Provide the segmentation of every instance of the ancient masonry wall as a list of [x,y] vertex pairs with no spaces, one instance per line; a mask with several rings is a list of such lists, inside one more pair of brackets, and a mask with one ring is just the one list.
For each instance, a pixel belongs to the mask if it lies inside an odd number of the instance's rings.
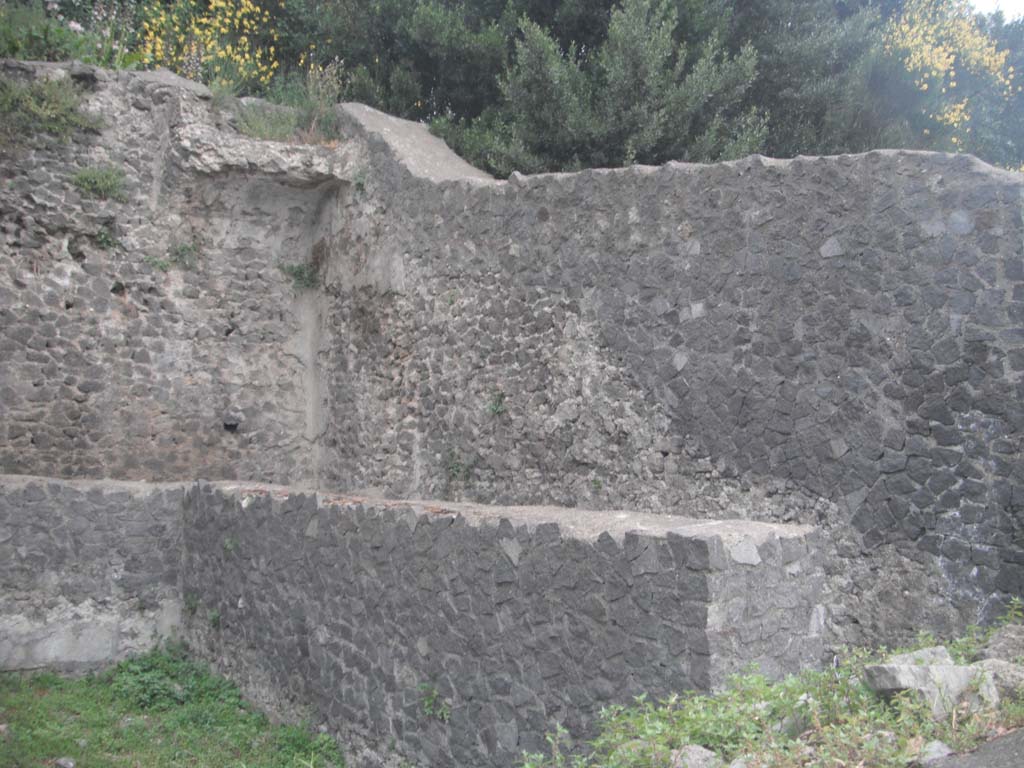
[[93,667],[148,650],[163,639],[176,636],[181,624],[182,605],[179,581],[182,507],[185,497],[184,485],[71,481],[0,475],[0,670],[48,668],[78,669]]
[[[246,139],[204,88],[167,75],[4,62],[6,76],[72,76],[106,127],[65,144],[34,136],[28,148],[4,155],[0,210],[0,472],[164,481],[202,479],[291,483],[391,497],[539,504],[815,524],[823,529],[828,632],[835,642],[895,642],[926,627],[943,634],[992,617],[1024,589],[1024,176],[991,168],[970,157],[908,152],[775,161],[757,157],[710,166],[672,165],[494,180],[458,160],[424,128],[354,105],[342,106],[347,137],[336,147],[290,145]],[[71,183],[75,170],[107,164],[126,170],[125,200],[90,201]],[[318,272],[316,289],[297,287],[280,266],[307,264]]]
[[561,722],[577,737],[587,735],[600,706],[719,685],[752,662],[773,677],[818,662],[822,649],[821,565],[815,531],[806,526],[696,520],[665,515],[333,497],[275,487],[202,483],[188,486],[71,481],[2,476],[0,485],[0,669],[109,662],[166,637],[183,637],[269,711],[326,725],[347,742],[395,750],[426,765],[513,765],[525,750],[543,750],[545,733]]
[[998,614],[1024,588],[1024,175],[993,169],[970,157],[907,152],[778,161],[758,157],[710,166],[681,165],[490,180],[468,174],[446,179],[417,161],[424,131],[350,104],[345,114],[371,147],[374,174],[365,219],[380,222],[372,238],[338,243],[328,322],[343,345],[332,346],[328,371],[333,408],[328,433],[341,437],[322,472],[336,486],[347,478],[394,494],[679,512],[696,516],[796,520],[824,526],[831,590],[830,623],[835,636],[852,643],[911,637],[924,625],[943,634]]
[[[86,97],[86,108],[103,119],[103,132],[78,135],[66,145],[42,135],[0,157],[4,180],[0,192],[0,471],[54,476],[157,480],[254,478],[279,482],[316,482],[316,463],[311,461],[321,432],[316,360],[320,318],[313,300],[298,293],[280,266],[305,263],[324,232],[330,230],[346,194],[346,183],[335,173],[351,162],[346,150],[265,145],[217,129],[225,118],[209,106],[207,89],[163,73],[132,74],[83,68],[74,71]],[[73,183],[74,174],[86,168],[110,168],[125,173],[121,199],[98,200],[83,194]],[[0,77],[68,76],[59,66],[0,62]]]

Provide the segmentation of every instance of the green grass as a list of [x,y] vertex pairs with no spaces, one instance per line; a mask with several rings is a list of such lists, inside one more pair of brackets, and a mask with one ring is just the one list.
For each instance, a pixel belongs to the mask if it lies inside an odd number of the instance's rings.
[[[1009,729],[1024,726],[1024,700],[1002,702],[998,710],[970,712],[961,708],[945,721],[934,721],[926,704],[908,694],[886,702],[861,683],[864,665],[880,661],[896,651],[851,651],[833,668],[822,671],[808,671],[773,682],[756,673],[733,676],[725,690],[713,695],[681,694],[656,703],[640,697],[633,706],[610,706],[602,712],[598,736],[582,750],[570,750],[564,729],[549,735],[552,755],[524,755],[522,768],[665,768],[673,750],[692,743],[715,751],[726,763],[741,756],[748,768],[835,768],[839,766],[870,766],[874,768],[906,768],[927,741],[940,740],[960,752]],[[945,644],[959,663],[970,663],[992,632],[971,627],[966,636]],[[1021,623],[1021,605],[1015,602],[1002,623]],[[935,637],[923,634],[913,648],[936,644]]]
[[268,103],[236,104],[237,124],[241,133],[257,139],[316,144],[330,144],[341,139],[341,128],[336,106],[342,98],[345,78],[342,62],[335,60],[321,67],[310,67],[304,75],[298,73],[282,74],[273,80],[265,96]]
[[298,113],[293,110],[257,103],[255,104],[240,104],[238,111],[238,128],[244,134],[250,137],[263,140],[284,141],[290,141],[294,139],[298,128]]
[[241,698],[237,687],[188,659],[181,647],[172,647],[123,662],[108,672],[72,681],[49,673],[27,676],[0,674],[0,723],[7,724],[6,736],[0,736],[0,767],[25,768],[50,765],[59,757],[71,757],[81,768],[187,768],[342,768],[344,761],[334,741],[324,735],[313,735],[303,728],[270,724],[264,716],[252,710]]
[[110,166],[101,166],[81,169],[72,178],[72,183],[88,197],[106,200],[110,199],[123,202],[127,199],[124,188],[125,174],[121,169]]
[[81,94],[69,80],[37,80],[26,84],[0,77],[0,114],[3,118],[0,122],[0,147],[21,145],[36,134],[47,134],[66,141],[77,130],[97,130],[103,125],[99,119],[81,112]]

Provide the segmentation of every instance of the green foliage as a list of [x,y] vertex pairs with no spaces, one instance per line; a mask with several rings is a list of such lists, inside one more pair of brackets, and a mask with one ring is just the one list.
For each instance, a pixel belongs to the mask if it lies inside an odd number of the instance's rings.
[[237,689],[226,680],[212,676],[207,670],[189,659],[183,646],[170,645],[164,651],[156,651],[121,663],[111,673],[111,688],[129,707],[145,710],[165,710],[179,705],[209,702],[241,706],[241,700]]
[[435,686],[429,683],[423,683],[419,685],[419,690],[421,695],[420,702],[421,710],[425,716],[435,718],[443,722],[448,722],[451,714],[450,705],[443,698]]
[[238,111],[238,128],[244,135],[262,140],[287,141],[294,139],[298,126],[298,115],[294,110],[260,102],[242,103]]
[[65,7],[48,14],[42,2],[21,3],[9,2],[0,7],[0,57],[28,60],[61,61],[75,59],[91,64],[114,68],[134,68],[142,63],[142,55],[132,50],[138,38],[137,4],[129,0],[109,0],[105,2],[62,3]]
[[493,396],[487,406],[488,413],[493,416],[499,416],[507,412],[506,395],[504,392],[499,390]]
[[757,54],[749,44],[731,55],[716,38],[708,38],[693,55],[677,39],[678,18],[675,4],[665,0],[626,0],[611,12],[606,37],[596,50],[585,52],[572,43],[565,51],[550,33],[525,16],[520,21],[521,38],[515,44],[514,62],[500,81],[503,107],[465,125],[449,117],[435,122],[432,128],[462,153],[496,173],[503,174],[514,167],[521,171],[560,170],[594,166],[618,166],[635,162],[658,163],[673,159],[700,161],[727,159],[759,149],[766,133],[765,119],[756,108],[742,108],[742,101],[756,71]]
[[171,263],[168,259],[160,258],[149,255],[144,257],[143,262],[160,271],[165,272],[169,271],[171,268]]
[[56,61],[87,58],[91,52],[93,42],[88,35],[77,33],[60,21],[47,15],[41,2],[28,4],[7,3],[0,8],[0,57],[28,60]]
[[[342,99],[361,101],[399,116],[426,121],[463,156],[498,175],[679,160],[719,160],[759,151],[775,156],[852,152],[891,146],[974,152],[986,160],[1016,169],[1024,162],[1024,89],[1010,76],[1024,67],[1024,20],[1007,23],[1001,15],[985,18],[969,36],[959,22],[968,6],[958,0],[927,0],[945,22],[937,28],[953,40],[953,57],[942,67],[942,88],[921,89],[922,79],[936,78],[908,60],[924,38],[911,30],[894,46],[892,32],[916,5],[908,1],[765,0],[755,3],[703,0],[306,0],[259,4],[259,23],[242,36],[235,19],[196,26],[192,23],[206,12],[204,3],[62,0],[57,9],[10,2],[0,8],[0,56],[53,60],[75,58],[118,68],[139,66],[144,48],[156,62],[155,34],[181,71],[197,66],[218,91],[215,100],[222,108],[240,88],[292,109],[292,113],[249,102],[237,106],[239,130],[258,139],[328,143],[341,137],[334,105]],[[970,62],[981,50],[990,63],[1007,51],[1005,74],[989,78]],[[197,32],[217,40],[215,74],[192,45]],[[242,49],[267,53],[259,78],[245,77]],[[150,16],[164,12],[158,33],[140,34],[143,5]]]
[[317,288],[320,283],[320,272],[316,264],[308,263],[290,264],[280,264],[279,268],[287,277],[291,279],[293,287],[297,290],[311,290]]
[[119,240],[118,240],[114,231],[111,226],[104,226],[99,229],[93,239],[98,247],[104,250],[111,250],[122,246]]
[[81,95],[69,80],[36,80],[26,84],[0,77],[0,112],[3,116],[0,126],[0,147],[16,146],[39,134],[47,134],[67,141],[76,130],[98,130],[102,123],[99,119],[81,112]]
[[194,239],[189,241],[175,244],[168,250],[168,259],[169,263],[182,269],[189,270],[195,269],[198,265],[201,252],[201,248],[200,243]]
[[743,4],[735,7],[729,26],[730,46],[749,39],[760,54],[758,71],[744,102],[769,114],[765,151],[774,156],[788,157],[796,154],[852,152],[883,146],[914,146],[914,138],[905,114],[907,105],[916,101],[909,80],[902,75],[900,66],[885,55],[883,48],[884,19],[875,4],[845,9],[832,0],[812,0],[798,3],[791,0],[766,0],[756,6]]
[[123,202],[127,199],[124,188],[125,175],[123,170],[110,166],[87,167],[75,173],[71,180],[74,185],[89,197],[105,200],[109,199]]
[[444,139],[455,151],[479,167],[486,169],[500,177],[508,177],[512,172],[533,173],[543,170],[543,161],[527,149],[526,145],[514,127],[510,118],[499,109],[489,108],[475,120],[461,120],[450,114],[436,118],[431,124],[431,131]]
[[108,672],[74,680],[63,679],[51,674],[27,676],[0,673],[0,720],[9,726],[0,743],[0,766],[50,765],[55,756],[67,755],[81,765],[144,765],[148,768],[177,768],[183,765],[212,766],[244,766],[248,768],[343,768],[344,762],[339,749],[328,736],[311,734],[307,729],[294,726],[271,726],[265,717],[244,704],[235,685],[210,674],[206,668],[188,659],[182,647],[172,646],[119,664]]
[[[877,768],[904,768],[927,741],[938,739],[958,750],[969,749],[992,734],[1024,723],[1024,702],[1004,701],[1000,710],[971,712],[960,709],[943,722],[934,720],[926,703],[908,693],[885,701],[862,683],[864,666],[887,657],[888,651],[847,651],[833,668],[822,671],[806,671],[774,683],[754,671],[732,677],[723,691],[714,695],[680,694],[656,704],[640,696],[632,706],[613,705],[602,711],[599,733],[583,754],[569,756],[566,732],[560,728],[550,735],[551,755],[525,754],[522,768],[649,768],[668,764],[670,752],[691,743],[713,750],[727,762],[742,756],[750,766],[784,768],[862,765]],[[963,639],[946,644],[960,662],[971,662],[995,628],[985,631],[974,629]],[[1012,604],[999,625],[1024,619],[1019,600]],[[925,634],[918,638],[916,648],[934,644],[936,638]]]
[[445,462],[445,469],[447,476],[449,482],[466,482],[470,480],[472,473],[472,464],[461,456],[461,454],[453,450],[448,453]]
[[255,101],[243,102],[238,111],[238,125],[241,132],[254,138],[279,141],[297,141],[307,143],[328,143],[340,139],[341,131],[336,106],[342,99],[345,80],[345,73],[341,62],[336,60],[324,66],[312,65],[303,73],[291,72],[275,78],[265,94],[269,103]]
[[207,619],[211,627],[215,629],[219,629],[221,625],[221,615],[219,610],[215,609],[210,609],[207,614]]

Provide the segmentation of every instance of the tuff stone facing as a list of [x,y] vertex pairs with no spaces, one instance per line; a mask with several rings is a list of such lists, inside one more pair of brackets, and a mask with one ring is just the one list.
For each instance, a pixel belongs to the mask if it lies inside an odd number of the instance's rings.
[[[696,515],[811,521],[828,530],[832,630],[846,642],[907,639],[922,625],[945,634],[997,614],[1023,589],[1024,421],[1024,176],[989,168],[972,157],[900,152],[777,161],[759,157],[711,166],[684,165],[524,177],[488,184],[472,179],[439,183],[405,171],[403,146],[366,127],[376,173],[375,199],[403,216],[384,216],[374,241],[338,248],[341,263],[401,262],[401,279],[374,286],[364,270],[336,285],[330,323],[346,341],[343,364],[328,364],[333,403],[328,433],[340,439],[324,470],[332,485],[346,478],[396,493],[665,511],[683,508]],[[452,456],[469,469],[465,476],[446,471]],[[494,418],[488,406],[500,391],[504,413]]]
[[[300,262],[312,249],[348,192],[338,173],[353,161],[345,149],[265,144],[219,130],[224,118],[210,107],[208,90],[170,74],[112,72],[87,87],[85,108],[101,116],[106,127],[101,134],[83,134],[67,145],[44,136],[31,137],[29,148],[0,156],[4,180],[0,193],[0,472],[57,476],[172,481],[198,478],[257,478],[267,481],[315,482],[315,462],[307,461],[320,429],[313,334],[319,318],[310,296],[296,294],[279,264]],[[77,170],[108,165],[125,171],[125,201],[88,199],[70,182]],[[0,61],[0,76],[68,76],[62,66]],[[191,266],[183,268],[173,261],[176,247],[190,249]]]
[[[391,742],[401,753],[430,765],[512,765],[524,750],[542,750],[545,732],[563,722],[576,737],[585,735],[601,705],[716,686],[751,662],[774,676],[816,663],[822,654],[821,570],[816,533],[808,526],[696,520],[676,516],[335,497],[271,486],[219,484],[163,485],[0,476],[0,669],[95,666],[146,649],[161,638],[179,636],[239,683],[253,699],[272,712],[324,724],[350,744],[367,745],[381,754]],[[424,707],[426,690],[451,712],[444,720]]]
[[[247,140],[210,104],[208,92],[164,73],[104,73],[88,68],[4,63],[5,73],[74,77],[90,88],[88,108],[107,116],[107,128],[67,146],[37,136],[28,152],[2,159],[10,182],[0,192],[0,471],[159,480],[199,477],[300,483],[393,496],[612,508],[820,524],[826,531],[828,630],[838,642],[898,641],[925,627],[943,634],[994,616],[1024,587],[1021,510],[1024,499],[1024,236],[1021,175],[992,169],[969,157],[907,152],[623,169],[494,181],[454,159],[423,128],[350,104],[340,109],[349,135],[334,149]],[[68,182],[75,169],[102,162],[128,170],[128,203],[86,201]],[[311,260],[323,265],[320,291],[294,291],[277,265]],[[155,268],[171,246],[196,239],[203,253],[195,270]],[[100,233],[110,230],[124,246],[103,251]]]
[[179,583],[182,505],[186,488],[180,484],[157,485],[54,480],[0,475],[0,669],[62,668],[75,670],[98,666],[151,648],[159,640],[175,636],[180,626],[182,606]]
[[[752,662],[774,676],[817,662],[823,649],[820,610],[821,571],[813,528],[603,512],[353,499],[223,485],[199,485],[190,491],[185,517],[183,587],[187,599],[202,605],[185,627],[197,646],[268,708],[287,712],[304,705],[333,730],[380,746],[394,740],[404,754],[432,765],[513,765],[524,750],[543,751],[545,733],[561,722],[577,737],[586,734],[601,706],[645,693],[655,698],[687,689],[710,689]],[[425,691],[434,691],[451,711],[447,721],[432,716],[424,707]],[[207,609],[218,615],[216,628],[205,619]]]

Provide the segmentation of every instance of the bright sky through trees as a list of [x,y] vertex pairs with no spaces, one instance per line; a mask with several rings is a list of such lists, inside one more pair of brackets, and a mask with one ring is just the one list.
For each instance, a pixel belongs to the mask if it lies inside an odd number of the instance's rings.
[[1008,20],[1024,16],[1024,0],[971,0],[973,6],[979,11],[986,13],[991,13],[1001,9]]

